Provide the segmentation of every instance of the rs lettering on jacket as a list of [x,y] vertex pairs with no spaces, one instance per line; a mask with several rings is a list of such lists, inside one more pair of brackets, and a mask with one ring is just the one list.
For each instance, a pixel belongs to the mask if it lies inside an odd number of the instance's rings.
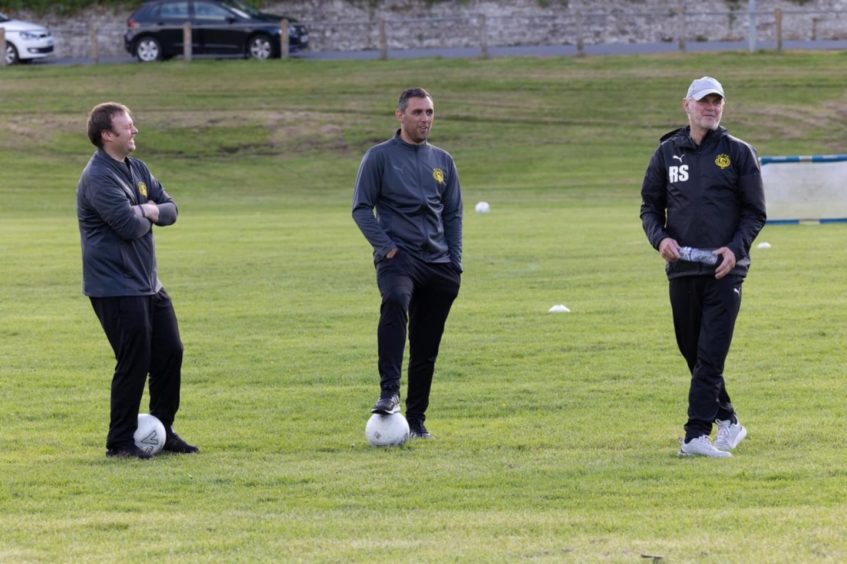
[[668,170],[669,181],[672,183],[681,182],[686,182],[689,178],[688,165],[681,165],[679,166],[670,166]]

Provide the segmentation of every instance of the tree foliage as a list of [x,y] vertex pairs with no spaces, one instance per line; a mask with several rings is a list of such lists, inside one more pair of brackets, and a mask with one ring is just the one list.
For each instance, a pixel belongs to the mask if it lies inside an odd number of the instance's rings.
[[108,1],[106,0],[61,0],[57,2],[50,0],[4,0],[0,2],[0,10],[9,15],[15,14],[22,11],[31,12],[38,14],[53,13],[66,14],[70,15],[94,6],[113,8],[130,9],[142,3],[143,0]]
[[[109,8],[121,11],[129,11],[141,4],[145,0],[120,0],[116,1],[104,0],[62,0],[58,1],[52,0],[0,0],[0,11],[10,15],[24,11],[38,14],[55,13],[67,15],[74,15],[85,9],[93,7]],[[246,3],[260,8],[262,3],[256,0],[242,0]]]

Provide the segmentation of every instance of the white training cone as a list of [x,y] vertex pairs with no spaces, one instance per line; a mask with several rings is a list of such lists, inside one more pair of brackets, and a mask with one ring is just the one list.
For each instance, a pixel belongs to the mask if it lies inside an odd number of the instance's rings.
[[560,304],[556,304],[551,307],[548,311],[550,313],[563,313],[570,312],[570,309],[565,306],[566,305]]
[[758,250],[759,249],[767,249],[771,248],[771,244],[767,242],[762,242],[757,245]]

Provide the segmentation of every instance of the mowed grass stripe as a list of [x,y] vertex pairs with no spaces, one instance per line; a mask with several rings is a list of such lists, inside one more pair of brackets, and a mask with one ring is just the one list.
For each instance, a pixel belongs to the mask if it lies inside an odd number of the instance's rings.
[[[750,435],[730,461],[676,459],[689,378],[674,341],[662,262],[644,239],[638,216],[640,182],[660,135],[685,122],[679,103],[692,77],[717,75],[727,88],[726,126],[765,155],[847,152],[845,53],[663,55],[634,57],[254,63],[239,61],[74,67],[15,67],[0,71],[0,253],[4,261],[0,298],[0,529],[0,561],[373,561],[633,561],[656,556],[668,561],[839,561],[847,554],[843,458],[847,412],[843,399],[846,252],[843,225],[766,226],[759,239],[773,246],[752,251],[753,263],[726,372],[732,396]],[[86,111],[108,98],[130,105],[141,132],[138,151],[180,205],[180,221],[157,233],[160,275],[174,299],[186,348],[178,432],[204,449],[198,457],[160,457],[148,463],[105,459],[111,353],[82,289],[73,190],[91,150],[84,133]],[[379,301],[369,247],[349,217],[354,178],[362,152],[394,131],[393,106],[400,89],[419,84],[435,93],[437,118],[432,140],[455,156],[465,193],[465,275],[443,342],[427,424],[438,439],[387,450],[368,447],[363,431],[377,388],[375,349]],[[479,199],[492,204],[487,216],[472,213]],[[559,302],[572,313],[547,314]]]

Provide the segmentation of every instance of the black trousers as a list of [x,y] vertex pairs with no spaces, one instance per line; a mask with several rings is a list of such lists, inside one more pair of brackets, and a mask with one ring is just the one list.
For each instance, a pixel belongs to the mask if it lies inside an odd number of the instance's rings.
[[460,288],[460,275],[450,263],[427,263],[399,249],[393,259],[384,259],[377,264],[377,282],[382,298],[378,331],[378,363],[381,391],[385,393],[400,393],[401,367],[405,348],[407,325],[410,353],[408,368],[408,391],[406,399],[406,416],[409,421],[424,421],[429,399],[435,364],[447,317]]
[[169,432],[179,407],[183,346],[180,338],[176,316],[169,295],[162,289],[159,293],[149,296],[91,298],[92,305],[113,350],[117,361],[111,385],[110,425],[106,444],[108,449],[121,448],[133,444],[133,435],[137,426],[137,418],[146,380],[149,373],[149,412],[160,420]]
[[731,344],[735,323],[741,305],[743,277],[729,275],[717,281],[711,276],[696,276],[679,278],[670,280],[669,292],[677,344],[688,365],[691,375],[688,405],[688,420],[685,426],[686,441],[711,432],[715,419],[734,420],[734,409],[727,391],[723,373],[725,361]]

